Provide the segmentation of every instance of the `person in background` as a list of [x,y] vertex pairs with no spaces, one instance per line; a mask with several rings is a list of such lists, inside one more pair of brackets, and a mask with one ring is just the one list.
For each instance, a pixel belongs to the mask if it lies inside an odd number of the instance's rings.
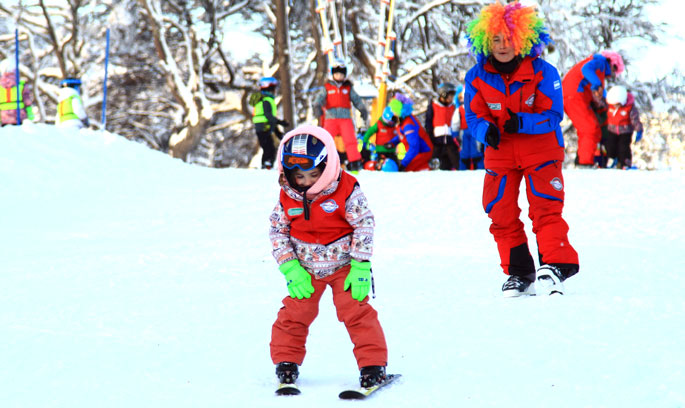
[[[386,106],[379,120],[365,132],[363,139],[363,151],[367,150],[371,144],[377,155],[377,163],[381,164],[387,159],[397,161],[395,149],[389,142],[396,136],[396,128],[399,118],[392,110],[391,106]],[[374,144],[370,143],[370,138],[375,135],[375,139]]]
[[624,63],[621,55],[614,51],[606,50],[600,53],[589,56],[571,68],[562,80],[564,109],[576,130],[578,138],[578,144],[576,164],[582,167],[593,167],[595,163],[595,153],[601,140],[601,127],[596,112],[601,111],[605,106],[604,95],[605,79],[615,77],[622,73],[624,69]]
[[[394,98],[402,104],[400,115],[400,122],[398,130],[398,136],[394,137],[390,142],[393,146],[403,142],[406,149],[406,153],[399,166],[399,171],[416,171],[429,170],[429,162],[432,156],[433,145],[428,134],[413,114],[413,101],[408,97],[399,92]],[[396,102],[391,101],[391,105],[396,105]]]
[[342,139],[345,149],[344,153],[348,162],[346,168],[351,171],[359,171],[362,167],[362,158],[358,148],[358,144],[351,110],[352,104],[360,112],[362,119],[366,124],[368,117],[368,112],[361,98],[356,92],[352,83],[347,77],[347,68],[343,60],[338,60],[331,66],[331,79],[326,82],[322,91],[315,96],[312,105],[315,117],[323,119],[321,125],[334,137],[339,135]]
[[464,99],[464,88],[460,84],[457,89],[457,97],[458,107],[454,115],[452,122],[452,131],[456,136],[460,143],[461,148],[460,153],[460,163],[459,170],[470,170],[483,169],[483,144],[479,142],[472,134],[465,118],[465,111],[463,103]]
[[[564,293],[563,282],[579,271],[578,255],[568,240],[568,226],[562,217],[565,193],[562,166],[564,155],[563,138],[560,126],[563,116],[563,99],[559,74],[556,68],[539,57],[545,45],[551,42],[542,20],[533,6],[525,7],[519,3],[502,4],[498,2],[484,7],[477,18],[467,26],[467,37],[471,50],[477,57],[477,64],[466,74],[465,113],[468,126],[478,140],[485,144],[485,176],[482,200],[485,211],[491,220],[490,230],[496,242],[503,271],[509,277],[502,287],[503,296],[510,297],[533,294]],[[530,217],[537,243],[540,266],[536,271],[518,205],[521,180],[525,180]]]
[[450,83],[441,83],[438,87],[438,97],[437,101],[433,100],[429,102],[425,116],[425,129],[429,136],[434,146],[433,153],[433,159],[438,161],[432,168],[443,170],[455,170],[459,168],[459,148],[458,141],[452,135],[452,122],[456,107],[454,100],[457,89],[455,85]]
[[60,127],[81,128],[89,126],[89,121],[80,94],[81,79],[69,77],[64,79],[60,82],[61,88],[58,94],[58,104],[55,119],[55,124]]
[[262,169],[271,169],[274,163],[276,152],[275,142],[272,135],[275,135],[279,140],[283,136],[277,125],[280,125],[287,128],[289,124],[287,121],[276,118],[277,106],[274,99],[276,93],[276,89],[279,83],[277,79],[273,77],[262,77],[259,82],[260,92],[252,95],[250,103],[254,106],[252,122],[253,121],[260,146],[263,152],[261,162]]
[[636,132],[635,139],[635,144],[641,140],[643,132],[643,126],[640,120],[638,109],[635,106],[635,98],[624,86],[615,86],[610,88],[607,94],[606,100],[609,105],[607,113],[607,134],[605,144],[607,157],[615,160],[617,169],[627,169],[632,167],[632,156],[631,145],[633,132]]
[[7,58],[0,63],[0,103],[0,119],[2,126],[9,125],[17,125],[17,85],[19,89],[19,100],[20,118],[22,122],[26,119],[33,121],[35,119],[32,105],[33,103],[30,89],[23,80],[17,80],[16,75],[16,64],[14,58]]
[[281,142],[278,152],[278,164],[280,192],[279,199],[270,217],[270,237],[273,254],[286,281],[289,295],[283,299],[283,305],[272,328],[270,351],[279,381],[284,385],[294,384],[306,354],[305,346],[310,326],[318,314],[320,300],[327,287],[331,288],[338,319],[344,323],[354,346],[353,350],[360,373],[360,386],[369,388],[385,380],[388,355],[384,333],[375,310],[369,303],[369,293],[372,287],[371,265],[370,261],[373,251],[375,220],[367,199],[354,176],[341,169],[340,160],[332,136],[319,126],[303,125],[287,133]]

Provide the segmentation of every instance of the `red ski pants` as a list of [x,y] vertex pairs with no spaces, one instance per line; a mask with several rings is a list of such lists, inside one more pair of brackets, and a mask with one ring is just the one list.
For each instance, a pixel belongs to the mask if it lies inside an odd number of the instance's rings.
[[344,118],[340,118],[336,119],[332,118],[326,118],[324,122],[324,129],[328,131],[334,138],[337,134],[342,137],[348,160],[351,162],[361,160],[361,155],[358,149],[358,144],[356,136],[355,129],[352,119]]
[[577,151],[579,164],[594,165],[594,156],[597,145],[601,139],[601,130],[595,113],[590,106],[590,102],[583,98],[581,93],[581,95],[564,99],[564,110],[576,129],[578,138],[578,149]]
[[333,301],[337,311],[338,320],[344,323],[347,329],[354,347],[353,351],[359,368],[374,365],[383,366],[387,365],[387,348],[383,331],[377,317],[377,313],[368,302],[368,297],[361,302],[353,299],[349,291],[343,291],[345,279],[349,273],[350,267],[348,266],[327,277],[319,279],[312,278],[312,284],[315,290],[310,298],[298,299],[288,296],[283,299],[283,306],[278,313],[278,317],[272,328],[272,336],[270,346],[272,360],[276,365],[280,362],[291,362],[301,365],[306,353],[305,345],[309,327],[318,314],[319,308],[319,301],[327,286],[331,286],[333,293]]
[[527,239],[524,229],[524,225],[519,218],[521,211],[518,205],[518,200],[521,180],[525,179],[530,218],[533,224],[533,231],[536,236],[541,264],[553,263],[578,264],[578,255],[569,242],[567,236],[569,227],[562,217],[563,202],[564,198],[563,181],[560,162],[554,160],[521,169],[515,168],[487,168],[484,182],[483,205],[486,212],[492,221],[490,230],[497,244],[503,270],[505,274],[525,275],[535,272],[534,263],[527,246]]

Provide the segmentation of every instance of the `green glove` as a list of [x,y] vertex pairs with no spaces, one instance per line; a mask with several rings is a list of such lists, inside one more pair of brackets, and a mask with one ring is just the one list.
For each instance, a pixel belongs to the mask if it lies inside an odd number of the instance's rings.
[[361,302],[366,298],[369,292],[371,284],[371,263],[367,261],[360,262],[353,259],[352,258],[350,271],[344,283],[344,290],[347,291],[351,286],[351,294],[352,298]]
[[286,278],[287,286],[290,296],[297,299],[310,298],[314,292],[314,288],[311,282],[311,274],[309,273],[302,267],[297,258],[280,265],[279,268]]

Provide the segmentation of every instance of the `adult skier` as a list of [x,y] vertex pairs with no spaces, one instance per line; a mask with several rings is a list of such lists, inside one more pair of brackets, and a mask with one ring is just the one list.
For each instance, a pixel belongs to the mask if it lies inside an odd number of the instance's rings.
[[[567,239],[568,226],[562,217],[564,194],[562,164],[564,156],[563,139],[559,124],[563,118],[562,97],[560,78],[556,68],[539,57],[544,46],[551,41],[541,19],[533,7],[525,7],[519,3],[500,4],[496,3],[483,7],[478,18],[468,25],[467,36],[472,51],[477,57],[477,64],[466,74],[465,113],[468,126],[479,141],[487,145],[484,158],[486,171],[483,193],[483,206],[491,221],[490,230],[497,244],[502,269],[509,277],[502,287],[503,294],[508,297],[532,294],[534,283],[538,294],[563,293],[563,281],[577,273],[579,269],[578,255]],[[523,179],[526,183],[529,212],[538,246],[540,266],[536,273],[535,264],[529,249],[523,223],[519,220],[520,210],[518,203],[520,184]]]

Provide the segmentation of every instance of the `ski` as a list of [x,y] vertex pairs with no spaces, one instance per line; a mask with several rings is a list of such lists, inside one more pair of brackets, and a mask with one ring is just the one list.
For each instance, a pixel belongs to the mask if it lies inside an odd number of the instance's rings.
[[282,383],[283,384],[279,384],[279,388],[275,391],[276,395],[283,396],[289,396],[302,394],[298,387],[294,384],[290,384]]
[[375,392],[380,389],[392,383],[397,379],[401,377],[401,374],[388,374],[383,382],[379,384],[372,387],[368,388],[361,387],[357,389],[353,389],[342,391],[339,395],[339,399],[350,400],[357,400],[364,399],[370,396]]

